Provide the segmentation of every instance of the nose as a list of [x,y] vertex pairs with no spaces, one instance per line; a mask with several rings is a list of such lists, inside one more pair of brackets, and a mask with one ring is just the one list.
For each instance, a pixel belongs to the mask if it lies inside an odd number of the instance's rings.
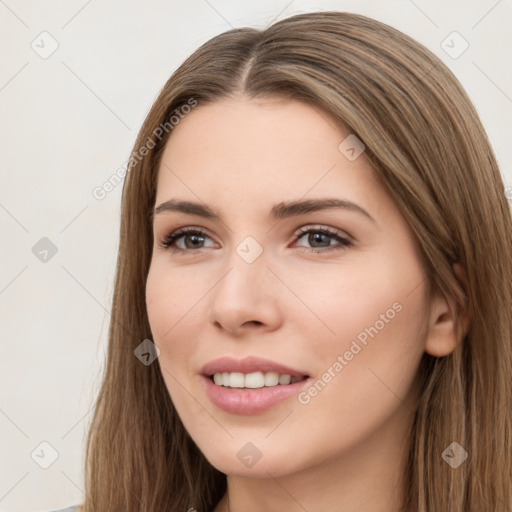
[[282,322],[282,312],[280,305],[279,281],[273,272],[268,268],[264,252],[254,261],[248,262],[233,250],[233,254],[226,265],[227,269],[209,295],[210,304],[209,311],[209,320],[217,329],[225,331],[235,336],[242,336],[244,332],[251,331],[257,327],[261,331],[272,331],[278,328]]

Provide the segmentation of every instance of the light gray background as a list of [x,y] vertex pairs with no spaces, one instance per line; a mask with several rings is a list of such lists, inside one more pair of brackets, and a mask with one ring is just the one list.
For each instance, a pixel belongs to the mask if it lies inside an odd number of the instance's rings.
[[[0,414],[0,510],[13,512],[51,509],[83,501],[83,447],[93,399],[99,387],[106,346],[118,237],[121,184],[100,201],[91,192],[125,164],[140,125],[161,87],[178,65],[204,41],[232,27],[251,26],[262,28],[274,21],[301,12],[336,9],[365,14],[392,25],[426,45],[451,68],[467,90],[484,122],[508,185],[512,185],[511,145],[512,69],[510,64],[512,0],[453,1],[400,0],[386,1],[320,1],[280,0],[255,2],[223,0],[162,1],[80,0],[66,1],[0,0],[0,138],[1,144],[0,191],[1,263],[0,267],[1,391]],[[31,250],[45,236],[58,248],[56,254],[43,263]],[[443,50],[442,41],[460,51],[462,39],[445,39],[455,30],[469,43],[470,47],[456,59]],[[39,443],[48,442],[59,455],[46,470],[37,463],[51,463],[51,449]],[[58,49],[46,59],[39,55],[58,42]]]

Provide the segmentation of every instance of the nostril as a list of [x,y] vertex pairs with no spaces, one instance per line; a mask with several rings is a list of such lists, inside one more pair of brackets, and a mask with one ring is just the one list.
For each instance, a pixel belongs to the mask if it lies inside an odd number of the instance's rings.
[[244,323],[247,323],[245,324],[257,326],[259,325],[263,325],[263,323],[259,321],[249,321]]

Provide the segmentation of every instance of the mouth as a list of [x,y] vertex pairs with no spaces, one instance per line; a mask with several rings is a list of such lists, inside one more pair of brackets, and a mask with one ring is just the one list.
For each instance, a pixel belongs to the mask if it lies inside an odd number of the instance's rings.
[[204,376],[211,380],[215,385],[237,390],[250,389],[255,389],[279,386],[284,386],[291,385],[309,378],[309,375],[293,375],[275,372],[267,372],[257,371],[252,373],[232,372],[220,372]]
[[217,407],[229,413],[246,415],[261,413],[296,395],[313,380],[311,376],[304,371],[267,359],[251,355],[241,359],[237,359],[230,356],[226,356],[209,362],[200,370],[206,394]]
[[[226,412],[237,415],[252,415],[261,414],[285,401],[298,396],[300,392],[312,382],[312,378],[306,375],[294,376],[287,374],[279,374],[275,372],[254,372],[247,374],[235,372],[225,372],[221,373],[202,375],[205,393],[214,405]],[[224,385],[224,378],[227,378],[228,385]]]

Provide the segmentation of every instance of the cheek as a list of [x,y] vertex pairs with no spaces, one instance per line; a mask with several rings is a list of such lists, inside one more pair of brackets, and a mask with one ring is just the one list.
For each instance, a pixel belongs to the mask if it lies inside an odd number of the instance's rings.
[[162,268],[162,265],[157,262],[151,264],[146,283],[146,304],[148,317],[154,342],[162,352],[159,360],[173,371],[179,370],[179,366],[184,368],[187,357],[193,348],[191,343],[187,342],[187,338],[192,336],[191,330],[195,322],[194,318],[198,313],[196,304],[198,300],[197,295],[199,291],[194,286],[190,286],[190,282],[182,273]]
[[376,332],[390,331],[389,327],[399,317],[404,316],[401,310],[408,299],[406,294],[410,292],[405,282],[419,278],[412,270],[408,279],[404,272],[385,261],[360,257],[335,266],[329,265],[304,268],[299,272],[289,271],[283,279],[295,293],[298,299],[292,309],[287,310],[290,322],[300,326],[301,338],[307,341],[311,348],[322,353],[349,349],[352,340],[358,338],[363,344]]
[[316,401],[319,408],[339,407],[344,410],[350,402],[350,407],[361,412],[375,406],[375,397],[385,394],[389,397],[388,407],[406,394],[416,374],[419,362],[423,354],[427,326],[425,293],[422,270],[415,260],[410,260],[407,265],[399,264],[398,259],[391,259],[365,264],[360,268],[350,264],[336,272],[303,280],[302,296],[306,298],[308,307],[315,315],[307,313],[297,317],[305,351],[315,355],[311,360],[316,377],[321,381],[304,400]]
[[[194,334],[194,316],[197,312],[193,306],[197,303],[195,288],[187,285],[191,281],[182,273],[172,270],[158,261],[153,261],[148,274],[146,285],[146,304],[149,322],[154,343],[160,349],[160,354],[157,360],[170,398],[178,411],[187,411],[191,408],[190,398],[184,390],[188,389],[192,371],[190,364],[195,349],[193,340],[198,338]],[[200,414],[199,410],[194,414]]]
[[349,297],[342,296],[327,309],[323,309],[323,317],[335,334],[312,337],[315,345],[313,349],[317,362],[314,386],[306,390],[301,402],[318,411],[329,411],[336,417],[344,418],[349,411],[352,418],[367,418],[358,425],[369,427],[383,421],[404,403],[412,409],[415,405],[406,398],[411,389],[424,351],[427,324],[423,287],[418,287],[413,293],[399,281],[390,280],[387,287],[381,282],[376,290],[360,290]]

